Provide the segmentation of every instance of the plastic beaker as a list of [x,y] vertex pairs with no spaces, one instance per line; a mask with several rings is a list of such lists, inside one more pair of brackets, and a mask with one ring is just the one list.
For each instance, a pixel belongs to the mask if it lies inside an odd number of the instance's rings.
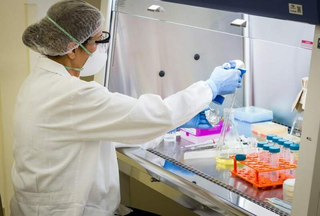
[[223,129],[222,129],[218,143],[217,149],[218,153],[216,158],[216,162],[231,165],[233,164],[233,160],[229,157],[234,155],[243,153],[243,147],[241,141],[240,141],[237,129],[235,125],[234,116],[234,109],[230,108],[225,108],[224,111],[224,118]]

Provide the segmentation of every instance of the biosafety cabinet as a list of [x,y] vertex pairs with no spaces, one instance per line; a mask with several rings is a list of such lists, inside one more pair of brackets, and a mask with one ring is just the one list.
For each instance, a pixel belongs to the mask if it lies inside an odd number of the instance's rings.
[[[309,77],[308,93],[302,131],[300,157],[298,165],[292,215],[320,215],[320,168],[319,130],[320,122],[319,114],[320,106],[320,53],[319,2],[314,0],[304,1],[295,0],[291,2],[275,0],[265,1],[242,0],[237,1],[225,0],[168,0],[164,1],[150,0],[119,0],[112,2],[111,13],[111,38],[108,64],[104,83],[112,92],[118,92],[138,98],[141,94],[150,93],[159,94],[164,98],[185,88],[195,82],[208,79],[214,68],[230,60],[239,59],[246,64],[247,72],[244,78],[244,87],[237,93],[236,107],[255,106],[272,110],[275,122],[290,127],[296,114],[291,111],[292,105],[301,87],[301,78]],[[282,188],[274,188],[266,190],[259,190],[240,180],[230,176],[230,173],[217,168],[213,159],[203,160],[185,161],[181,155],[179,141],[173,146],[167,146],[163,143],[152,149],[123,149],[119,151],[139,162],[151,176],[181,192],[181,197],[174,200],[202,216],[195,205],[188,205],[183,199],[192,200],[214,215],[287,215],[283,211],[266,203],[265,198],[277,197],[282,199]],[[187,172],[175,172],[162,166],[167,162],[183,169]],[[222,106],[212,105],[216,109],[222,109],[230,104],[228,96]],[[120,166],[130,174],[130,169],[120,162]],[[164,169],[170,176],[164,174],[153,166]]]

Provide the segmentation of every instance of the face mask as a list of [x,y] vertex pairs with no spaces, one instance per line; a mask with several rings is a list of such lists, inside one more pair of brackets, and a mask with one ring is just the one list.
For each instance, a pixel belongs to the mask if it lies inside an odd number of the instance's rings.
[[83,67],[83,70],[80,71],[80,76],[83,77],[90,76],[95,74],[99,72],[106,64],[106,63],[108,56],[106,50],[101,47],[101,45],[97,45],[97,50],[88,58]]

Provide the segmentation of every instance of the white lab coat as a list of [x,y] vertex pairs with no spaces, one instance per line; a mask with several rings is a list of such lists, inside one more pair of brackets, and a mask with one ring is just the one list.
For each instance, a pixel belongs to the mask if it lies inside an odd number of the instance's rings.
[[12,177],[15,193],[11,203],[12,216],[106,216],[113,215],[120,202],[118,167],[115,149],[113,142],[118,142],[130,144],[147,142],[185,123],[208,105],[212,98],[212,92],[209,86],[203,81],[197,82],[185,90],[177,93],[163,100],[160,96],[151,94],[142,95],[138,100],[118,93],[111,93],[104,87],[94,82],[86,82],[70,75],[63,66],[45,57],[40,57],[36,67],[23,84],[17,99],[14,120],[14,131],[15,141],[13,150],[15,161],[12,170]]

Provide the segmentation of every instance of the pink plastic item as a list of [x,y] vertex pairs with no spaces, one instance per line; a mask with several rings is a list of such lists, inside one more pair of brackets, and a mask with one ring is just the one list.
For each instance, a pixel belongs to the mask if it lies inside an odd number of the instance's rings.
[[204,136],[216,134],[220,134],[221,130],[222,130],[223,122],[224,121],[220,121],[218,124],[209,129],[205,129],[191,128],[190,129],[186,128],[182,128],[181,130],[187,132],[192,135],[197,136]]
[[198,143],[207,141],[211,139],[218,139],[223,125],[223,121],[220,121],[218,124],[209,129],[205,129],[187,128],[182,128],[181,131],[181,138],[182,138],[194,143]]

